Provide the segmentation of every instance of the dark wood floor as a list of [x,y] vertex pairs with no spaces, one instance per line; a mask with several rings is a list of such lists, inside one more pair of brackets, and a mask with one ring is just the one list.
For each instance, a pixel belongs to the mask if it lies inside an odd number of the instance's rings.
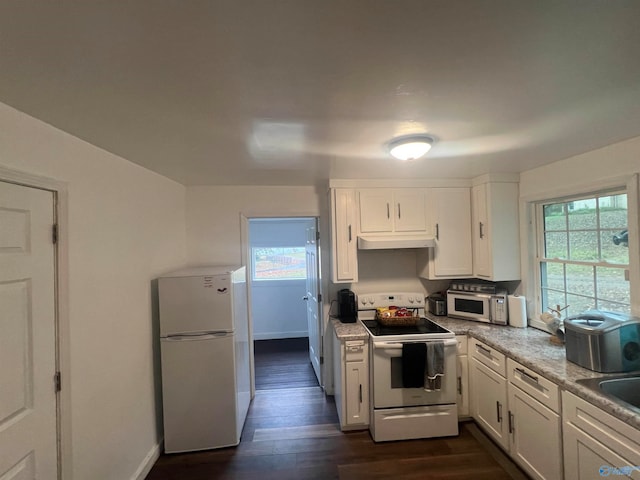
[[239,447],[184,454],[162,455],[147,477],[147,480],[209,480],[218,479],[241,480],[327,480],[384,479],[405,480],[456,479],[493,480],[526,478],[472,423],[462,425],[459,437],[379,443],[373,443],[368,431],[345,433],[340,432],[333,397],[326,396],[319,386],[264,389],[258,390],[250,408]]
[[309,359],[309,347],[308,338],[295,338],[254,341],[255,367],[255,382],[257,390],[304,387],[319,386]]

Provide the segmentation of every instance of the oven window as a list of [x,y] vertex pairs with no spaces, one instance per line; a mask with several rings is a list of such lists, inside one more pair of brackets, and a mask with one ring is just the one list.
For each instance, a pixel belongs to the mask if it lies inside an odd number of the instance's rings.
[[402,357],[390,357],[391,367],[391,389],[400,389],[404,388],[403,386],[402,363]]
[[484,302],[482,301],[467,299],[463,299],[455,298],[455,310],[459,312],[465,312],[475,314],[484,315]]

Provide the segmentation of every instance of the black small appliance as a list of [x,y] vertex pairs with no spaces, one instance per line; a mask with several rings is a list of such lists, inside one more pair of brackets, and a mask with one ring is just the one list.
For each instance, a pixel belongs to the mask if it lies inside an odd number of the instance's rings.
[[344,323],[353,323],[357,321],[357,299],[355,294],[353,291],[346,289],[338,290],[337,298],[338,308],[338,319]]
[[432,314],[438,316],[447,316],[447,303],[446,299],[444,295],[440,293],[435,294],[431,295],[427,298],[428,304],[428,311]]

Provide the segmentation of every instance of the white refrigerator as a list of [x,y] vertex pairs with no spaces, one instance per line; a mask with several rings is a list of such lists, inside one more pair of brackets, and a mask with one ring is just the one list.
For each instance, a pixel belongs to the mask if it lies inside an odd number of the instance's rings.
[[250,402],[249,344],[246,275],[246,267],[201,267],[179,270],[158,278],[164,433],[165,453],[173,453],[202,450],[238,445]]

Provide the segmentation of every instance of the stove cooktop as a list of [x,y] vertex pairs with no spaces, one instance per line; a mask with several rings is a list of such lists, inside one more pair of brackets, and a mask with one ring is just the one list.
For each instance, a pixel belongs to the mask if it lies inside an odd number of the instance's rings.
[[373,337],[395,337],[407,335],[417,336],[419,337],[423,335],[436,336],[440,338],[451,337],[455,336],[453,333],[427,318],[420,318],[418,322],[415,326],[382,326],[375,320],[361,320],[362,322]]

